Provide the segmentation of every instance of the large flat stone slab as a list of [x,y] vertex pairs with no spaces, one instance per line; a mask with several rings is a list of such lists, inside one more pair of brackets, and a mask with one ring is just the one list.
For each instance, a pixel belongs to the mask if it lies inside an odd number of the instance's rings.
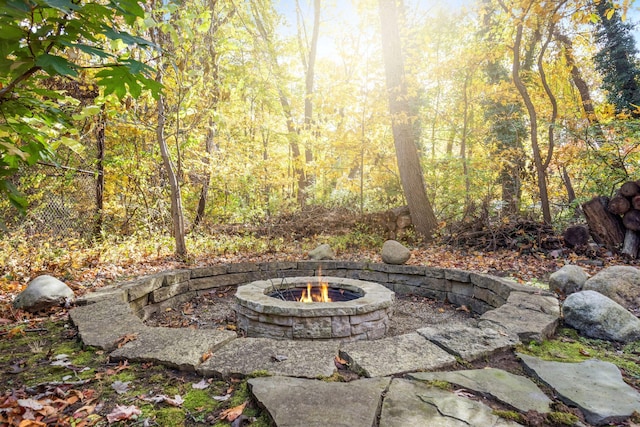
[[253,394],[259,403],[264,406],[278,427],[371,427],[375,422],[383,393],[389,385],[390,378],[363,379],[346,383],[328,382],[306,379],[283,377],[261,377],[247,380]]
[[353,370],[361,372],[368,377],[380,377],[409,372],[431,370],[446,367],[455,363],[455,357],[449,354],[417,333],[412,333],[373,341],[358,341],[342,345],[340,352],[341,356],[349,361]]
[[523,292],[511,292],[505,304],[496,309],[484,313],[481,317],[480,326],[488,322],[496,324],[501,326],[511,333],[515,334],[525,343],[532,341],[540,342],[552,336],[557,326],[560,316],[560,312],[558,300],[552,296],[532,294]]
[[425,372],[408,374],[410,378],[423,381],[431,381],[436,380],[448,382],[494,398],[513,407],[523,413],[532,410],[542,413],[546,413],[550,411],[551,400],[528,378],[510,373],[500,369],[488,368],[481,369],[447,372]]
[[425,384],[420,382],[394,378],[383,402],[379,427],[405,427],[412,426],[445,427],[487,427],[518,426],[519,424],[498,417],[492,414],[492,409],[483,404]]
[[141,319],[135,316],[127,303],[119,296],[115,296],[108,298],[104,298],[93,304],[74,308],[69,312],[72,322],[77,326],[79,336],[85,345],[97,347],[109,351],[115,349],[119,340],[124,336],[133,334],[140,335],[148,328],[144,325]]
[[327,377],[332,375],[336,369],[334,361],[335,357],[338,353],[338,343],[326,341],[276,340],[265,338],[241,338],[233,341],[218,350],[205,362],[198,367],[197,371],[204,376],[225,377],[236,375],[246,376],[256,371],[265,371],[271,375],[277,375],[308,378]]
[[611,363],[597,360],[589,360],[578,363],[567,363],[548,361],[522,354],[518,354],[527,369],[558,393],[561,400],[570,405],[576,406],[581,409],[588,423],[595,425],[604,425],[621,421],[626,419],[635,411],[640,411],[640,393],[624,382],[619,369]]
[[116,359],[127,359],[133,361],[161,363],[182,370],[194,371],[201,362],[205,354],[216,350],[236,338],[236,333],[230,331],[207,329],[149,327],[134,340],[129,342],[122,347],[112,352],[110,356]]
[[435,343],[448,352],[457,356],[467,361],[472,361],[484,357],[489,356],[498,351],[512,348],[520,342],[517,335],[509,333],[505,329],[498,325],[485,324],[481,327],[459,324],[447,324],[445,323],[418,329],[417,333],[429,340]]

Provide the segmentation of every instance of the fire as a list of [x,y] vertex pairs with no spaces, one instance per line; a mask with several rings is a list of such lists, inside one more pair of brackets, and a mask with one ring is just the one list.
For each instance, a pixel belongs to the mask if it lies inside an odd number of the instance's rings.
[[302,296],[298,301],[303,303],[322,302],[331,302],[331,298],[329,296],[329,288],[327,282],[322,282],[320,279],[321,272],[319,270],[318,274],[319,278],[319,286],[314,286],[313,287],[311,283],[307,283],[307,289],[302,291]]

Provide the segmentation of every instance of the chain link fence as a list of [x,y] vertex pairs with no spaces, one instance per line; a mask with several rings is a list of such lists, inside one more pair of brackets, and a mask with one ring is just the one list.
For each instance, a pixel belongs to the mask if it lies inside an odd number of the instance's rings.
[[90,170],[67,166],[40,163],[23,169],[16,178],[19,183],[18,187],[28,199],[28,206],[26,216],[20,216],[16,209],[8,206],[1,210],[5,225],[9,233],[20,230],[30,236],[41,234],[54,236],[84,238],[90,237],[95,230],[96,224],[96,191],[97,173]]

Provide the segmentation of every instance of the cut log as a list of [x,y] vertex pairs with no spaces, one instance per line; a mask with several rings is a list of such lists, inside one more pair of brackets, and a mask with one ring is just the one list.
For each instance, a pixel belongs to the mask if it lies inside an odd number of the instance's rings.
[[623,223],[624,227],[630,230],[636,231],[640,231],[640,210],[634,210],[636,209],[628,211],[623,218]]
[[635,195],[637,196],[634,196],[631,203],[634,209],[639,210],[640,210],[640,195]]
[[615,195],[609,202],[607,207],[608,211],[617,215],[623,215],[631,209],[631,204],[629,200],[625,197],[621,195]]
[[626,197],[632,197],[636,195],[640,194],[640,187],[638,183],[634,181],[628,181],[623,184],[620,188],[620,194],[621,194]]
[[625,235],[624,246],[623,244],[622,254],[626,255],[634,259],[638,257],[640,249],[640,234],[636,231],[631,230],[627,230]]
[[587,227],[583,225],[576,225],[567,228],[563,234],[563,237],[565,245],[570,248],[584,246],[588,243],[589,239],[589,231]]
[[609,248],[613,248],[617,247],[623,243],[625,233],[621,219],[607,210],[608,198],[604,197],[595,197],[582,205],[583,209],[591,235],[596,242],[603,244]]

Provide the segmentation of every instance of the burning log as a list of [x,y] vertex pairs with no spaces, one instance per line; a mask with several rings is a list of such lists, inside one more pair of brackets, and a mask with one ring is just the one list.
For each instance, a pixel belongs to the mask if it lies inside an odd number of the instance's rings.
[[633,258],[639,258],[640,240],[640,181],[626,181],[619,189],[616,195],[610,200],[605,197],[595,197],[582,205],[583,210],[591,235],[595,241],[613,249],[622,247],[622,253]]

